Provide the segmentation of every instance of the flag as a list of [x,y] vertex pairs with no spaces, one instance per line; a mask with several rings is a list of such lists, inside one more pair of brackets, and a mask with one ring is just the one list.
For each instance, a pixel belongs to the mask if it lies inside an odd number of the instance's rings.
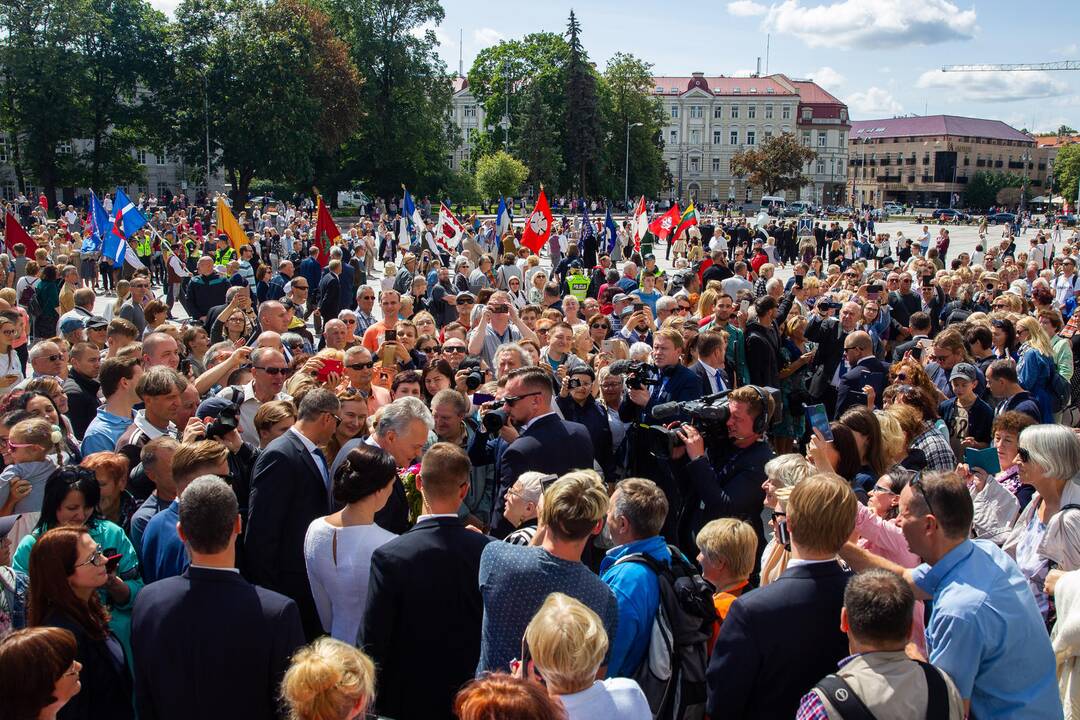
[[238,254],[240,247],[248,242],[247,236],[229,209],[225,202],[224,195],[219,195],[217,199],[216,210],[216,222],[218,234],[225,234],[229,239],[231,245]]
[[698,215],[692,200],[689,205],[682,214],[674,233],[672,241],[677,240],[682,233],[692,226],[698,225]]
[[90,210],[88,217],[90,230],[87,237],[84,241],[81,250],[83,252],[96,252],[101,250],[104,239],[112,224],[109,219],[109,215],[97,198],[96,193],[91,192],[90,201]]
[[538,255],[541,248],[548,239],[552,228],[553,219],[548,202],[542,186],[534,210],[527,219],[521,239],[521,243]]
[[681,214],[676,202],[667,212],[656,218],[649,224],[648,229],[653,235],[664,241],[668,236],[677,226],[681,218]]
[[465,229],[445,203],[440,203],[439,223],[435,235],[435,240],[442,249],[438,254],[452,254],[460,245]]
[[608,254],[613,253],[617,240],[617,234],[618,230],[615,222],[612,217],[610,204],[609,204],[604,222],[604,230],[607,238],[606,245]]
[[147,219],[127,197],[122,188],[118,188],[113,202],[113,218],[110,229],[102,239],[102,255],[112,260],[114,266],[119,266],[125,259],[126,254],[133,254],[128,252],[127,238],[131,236],[148,223]]
[[317,260],[324,269],[328,265],[330,258],[330,249],[342,236],[333,219],[320,194],[317,198],[317,218],[314,237],[314,243],[320,250]]
[[500,238],[505,234],[512,231],[512,224],[513,220],[512,216],[511,207],[506,203],[504,198],[500,196],[499,204],[497,212],[496,223],[496,229]]
[[25,230],[18,222],[14,214],[9,210],[6,215],[5,222],[5,245],[10,250],[16,243],[22,243],[26,249],[25,257],[33,258],[38,247],[36,242]]
[[425,223],[408,190],[402,185],[404,193],[402,208],[402,224],[399,231],[399,243],[403,249],[411,245],[410,232],[414,225],[418,232],[422,232],[425,227]]
[[633,219],[633,229],[634,251],[639,253],[642,239],[648,231],[648,218],[644,196],[641,196],[635,209]]
[[594,238],[595,234],[595,230],[589,217],[586,205],[584,200],[582,200],[582,227],[580,237],[581,244],[583,249],[586,241]]

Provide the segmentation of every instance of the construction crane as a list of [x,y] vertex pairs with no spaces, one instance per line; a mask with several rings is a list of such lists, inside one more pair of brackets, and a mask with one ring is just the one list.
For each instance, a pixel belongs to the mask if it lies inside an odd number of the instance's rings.
[[1058,61],[1060,62],[1003,64],[968,64],[946,65],[942,67],[942,72],[981,72],[1004,71],[1047,71],[1080,70],[1080,61]]

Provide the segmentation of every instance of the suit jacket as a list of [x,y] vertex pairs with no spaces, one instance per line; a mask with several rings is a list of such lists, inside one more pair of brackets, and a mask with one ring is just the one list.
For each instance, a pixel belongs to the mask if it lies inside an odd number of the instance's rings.
[[928,339],[928,335],[915,335],[909,340],[895,346],[893,351],[892,362],[900,362],[903,358],[905,353],[915,348],[919,340]]
[[834,561],[789,567],[775,582],[745,594],[735,601],[721,626],[706,673],[707,711],[711,717],[791,720],[795,715],[801,697],[824,676],[835,671],[839,661],[848,655],[848,637],[838,629],[844,590],[851,574]]
[[252,582],[290,597],[298,604],[306,635],[311,639],[323,633],[308,581],[303,551],[304,541],[309,523],[331,511],[330,497],[322,475],[314,460],[294,431],[290,430],[271,442],[260,454],[253,468],[245,542],[245,561],[248,579]]
[[837,391],[836,418],[850,406],[862,403],[849,396],[851,392],[861,392],[864,386],[869,385],[873,387],[876,393],[875,405],[880,407],[883,392],[888,380],[888,367],[875,357],[871,356],[865,358],[841,376]]
[[190,566],[184,573],[146,586],[137,598],[132,617],[132,647],[134,659],[136,704],[140,720],[175,718],[216,717],[274,718],[277,714],[279,684],[294,651],[305,643],[298,607],[290,598],[251,584],[233,571]]
[[[318,298],[318,289],[323,273],[323,269],[319,262],[309,256],[301,261],[296,273],[308,280],[309,288],[309,302],[316,302]],[[294,280],[296,276],[294,273]]]
[[575,469],[591,469],[593,465],[593,445],[587,428],[579,423],[565,421],[555,413],[535,420],[523,433],[506,448],[501,457],[501,464],[492,524],[496,538],[504,536],[514,529],[502,516],[502,511],[505,506],[505,493],[523,472],[530,470],[561,475]]
[[463,684],[474,677],[479,658],[483,604],[477,579],[482,551],[491,538],[467,529],[458,517],[436,517],[420,521],[412,530],[378,548],[373,554],[366,607],[357,642],[369,654],[379,668],[376,700],[379,714],[403,719],[453,719],[452,699]]
[[[844,351],[843,346],[847,333],[843,331],[837,318],[823,318],[815,313],[811,317],[805,332],[806,338],[818,343],[812,366],[815,378],[811,383],[810,392],[819,398],[823,396],[819,392],[826,387],[830,387],[836,370],[842,359]],[[817,374],[823,371],[823,375]]]
[[341,301],[341,280],[332,272],[327,271],[319,281],[318,290],[318,306],[324,322],[336,318],[342,306]]
[[747,324],[746,333],[746,351],[751,383],[760,386],[779,388],[780,383],[779,372],[780,353],[779,348],[779,336],[774,327],[763,325],[757,322]]
[[[708,375],[713,371],[704,365],[699,361],[694,363],[690,368],[698,377],[701,384],[702,396],[712,394],[712,385]],[[719,371],[723,384],[723,389],[731,390],[731,386],[726,369],[720,367]]]

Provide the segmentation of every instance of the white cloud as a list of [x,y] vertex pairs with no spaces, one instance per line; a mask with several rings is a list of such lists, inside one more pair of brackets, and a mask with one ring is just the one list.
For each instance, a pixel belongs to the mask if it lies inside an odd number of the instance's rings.
[[150,5],[154,8],[164,13],[171,18],[175,16],[175,11],[180,3],[180,0],[150,0]]
[[824,66],[809,75],[816,83],[827,90],[831,90],[837,88],[846,82],[846,78],[841,74],[829,66]]
[[878,87],[872,86],[864,92],[857,92],[847,95],[846,102],[853,119],[870,119],[895,116],[903,112],[903,107],[888,91]]
[[727,10],[729,14],[741,17],[747,17],[761,15],[766,13],[768,9],[767,7],[751,0],[736,0],[727,4]]
[[906,0],[900,3],[893,0],[845,0],[817,6],[804,6],[800,0],[787,0],[771,7],[763,23],[764,29],[796,36],[810,47],[832,47],[874,49],[933,44],[973,38],[978,31],[975,9],[963,10],[948,0]]
[[[736,70],[729,75],[732,77],[749,77],[754,75],[758,70],[754,69],[741,68]],[[764,73],[764,67],[762,71]]]
[[916,87],[921,89],[943,91],[949,99],[979,102],[1006,102],[1056,97],[1069,92],[1069,85],[1045,72],[956,72],[944,73],[939,69],[924,72],[917,80]]
[[473,42],[480,48],[486,48],[497,44],[504,39],[503,35],[493,28],[484,27],[478,29],[473,32]]

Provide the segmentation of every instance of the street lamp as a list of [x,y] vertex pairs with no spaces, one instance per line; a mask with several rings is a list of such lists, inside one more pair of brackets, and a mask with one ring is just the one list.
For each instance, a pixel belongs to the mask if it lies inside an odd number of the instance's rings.
[[1023,212],[1025,205],[1026,187],[1028,179],[1028,164],[1031,158],[1030,152],[1025,152],[1021,157],[1024,172],[1023,177],[1020,200],[1018,208],[1018,214]]
[[630,132],[631,128],[643,126],[642,122],[632,123],[627,122],[626,139],[626,153],[625,160],[624,183],[624,207],[629,213],[628,198],[628,176],[629,154],[629,146]]

